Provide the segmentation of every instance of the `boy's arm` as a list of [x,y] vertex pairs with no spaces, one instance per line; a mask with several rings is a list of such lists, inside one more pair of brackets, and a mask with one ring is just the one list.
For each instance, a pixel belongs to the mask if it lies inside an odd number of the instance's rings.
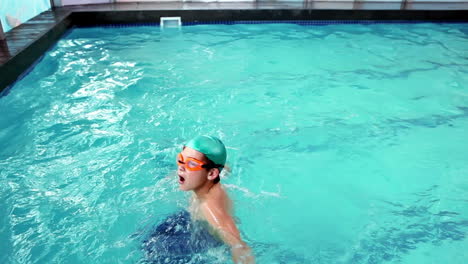
[[211,205],[208,204],[203,207],[204,214],[208,221],[218,232],[222,240],[231,247],[231,252],[234,263],[239,264],[254,264],[255,262],[249,246],[240,238],[240,234],[237,228],[233,219],[226,211],[221,209],[219,206],[211,204]]

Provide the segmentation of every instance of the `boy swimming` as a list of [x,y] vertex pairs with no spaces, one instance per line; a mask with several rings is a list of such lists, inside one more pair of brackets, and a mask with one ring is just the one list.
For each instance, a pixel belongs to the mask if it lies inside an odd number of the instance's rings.
[[248,246],[242,239],[231,214],[232,206],[232,202],[219,182],[220,180],[220,173],[224,167],[226,160],[226,149],[224,145],[218,138],[209,136],[197,136],[186,144],[177,157],[179,184],[180,189],[184,191],[193,191],[194,194],[191,200],[190,211],[192,219],[205,221],[209,223],[212,234],[220,239],[230,247],[233,260],[235,264],[251,264],[255,262],[251,250]]

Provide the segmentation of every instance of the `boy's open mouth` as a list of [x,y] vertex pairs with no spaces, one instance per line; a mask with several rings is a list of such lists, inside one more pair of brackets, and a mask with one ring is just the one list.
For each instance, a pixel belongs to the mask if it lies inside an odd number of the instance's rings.
[[182,184],[185,180],[185,178],[179,175],[179,183]]

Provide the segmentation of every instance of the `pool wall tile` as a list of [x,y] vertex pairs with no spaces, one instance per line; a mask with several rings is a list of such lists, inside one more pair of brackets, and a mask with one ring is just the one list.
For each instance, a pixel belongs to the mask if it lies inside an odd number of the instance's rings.
[[290,20],[340,20],[344,21],[351,20],[375,20],[379,21],[392,20],[421,21],[455,21],[464,22],[468,20],[468,10],[437,10],[433,11],[417,10],[158,10],[154,11],[130,11],[126,12],[118,11],[92,12],[77,12],[73,13],[73,20],[76,25],[83,26],[91,26],[99,24],[126,24],[134,22],[145,23],[158,23],[161,16],[180,16],[183,23],[190,22],[228,21],[243,20],[257,21]]

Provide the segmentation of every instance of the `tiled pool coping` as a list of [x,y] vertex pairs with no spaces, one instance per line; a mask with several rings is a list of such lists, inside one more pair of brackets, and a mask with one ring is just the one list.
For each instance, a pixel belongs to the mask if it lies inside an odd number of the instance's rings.
[[160,16],[182,16],[182,21],[190,24],[197,23],[226,23],[230,21],[269,21],[273,20],[286,21],[295,21],[306,20],[350,22],[357,21],[404,22],[418,21],[445,22],[468,22],[468,2],[439,3],[373,2],[333,2],[311,1],[306,0],[302,2],[288,2],[266,1],[229,3],[229,2],[214,3],[184,2],[135,3],[77,6],[58,8],[44,12],[5,34],[6,40],[0,40],[0,93],[7,87],[13,83],[61,37],[67,29],[73,26],[84,26],[141,23],[159,23]]

